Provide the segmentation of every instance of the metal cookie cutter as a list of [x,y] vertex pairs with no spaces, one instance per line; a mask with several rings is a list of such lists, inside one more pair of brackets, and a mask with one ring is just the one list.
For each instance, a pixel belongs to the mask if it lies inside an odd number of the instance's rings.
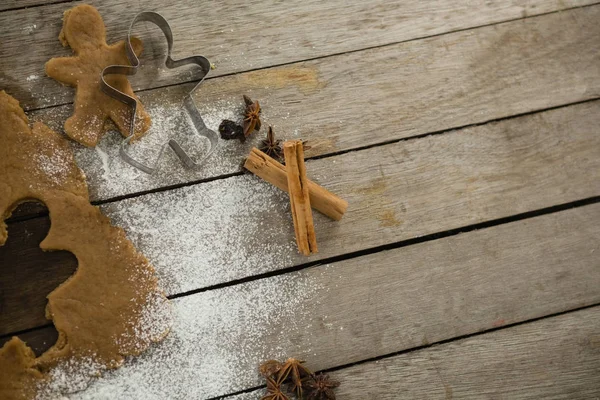
[[[128,105],[132,111],[132,115],[130,127],[130,135],[121,143],[120,154],[125,161],[137,168],[149,174],[154,173],[158,168],[161,159],[167,146],[171,148],[183,163],[186,168],[198,168],[210,155],[216,148],[218,141],[218,135],[206,127],[194,102],[192,95],[202,82],[210,70],[210,62],[204,56],[193,56],[178,60],[172,59],[171,54],[173,46],[173,36],[170,26],[164,17],[154,12],[141,12],[135,16],[129,27],[126,44],[127,55],[131,65],[114,65],[104,68],[101,75],[101,87],[104,93]],[[165,64],[167,68],[172,69],[191,64],[195,64],[201,68],[202,74],[200,80],[190,92],[184,98],[183,105],[189,116],[197,132],[208,139],[209,143],[208,149],[199,160],[195,161],[187,154],[176,140],[170,139],[162,145],[158,156],[153,164],[149,166],[135,159],[128,153],[127,149],[130,142],[135,136],[135,122],[137,107],[137,100],[111,86],[105,81],[105,76],[113,74],[136,75],[140,62],[133,49],[131,42],[131,36],[134,24],[145,21],[151,22],[159,27],[167,40],[168,49]]]

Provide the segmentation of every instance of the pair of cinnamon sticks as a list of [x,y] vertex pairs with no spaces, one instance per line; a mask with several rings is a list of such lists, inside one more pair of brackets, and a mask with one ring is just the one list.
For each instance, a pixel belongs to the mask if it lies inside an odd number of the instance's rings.
[[256,148],[253,148],[245,163],[244,167],[266,181],[289,193],[297,243],[299,251],[307,256],[318,252],[311,206],[334,220],[340,220],[348,207],[348,203],[344,200],[307,178],[304,160],[303,142],[294,140],[285,142],[283,147],[286,166],[283,165]]

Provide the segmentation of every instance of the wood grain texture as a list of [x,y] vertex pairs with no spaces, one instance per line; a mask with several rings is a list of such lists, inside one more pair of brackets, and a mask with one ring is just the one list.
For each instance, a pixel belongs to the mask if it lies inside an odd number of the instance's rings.
[[54,3],[62,0],[3,0],[0,4],[0,12],[3,11],[15,9],[19,8],[35,6],[40,5],[46,5]]
[[22,204],[18,206],[6,220],[5,219],[6,223],[11,223],[17,221],[25,220],[39,216],[48,215],[48,210],[46,206],[41,202],[32,200]]
[[9,238],[5,246],[0,247],[0,334],[5,334],[49,322],[45,319],[45,309],[47,302],[46,296],[75,272],[77,265],[77,261],[74,255],[66,251],[44,252],[39,248],[39,243],[43,240],[50,228],[50,221],[46,218],[39,218],[30,220],[17,224],[11,224],[8,229]]
[[[447,133],[387,145],[306,163],[309,178],[349,201],[349,208],[342,221],[333,221],[318,213],[314,215],[320,253],[307,259],[312,261],[409,239],[600,195],[600,136],[596,133],[600,120],[600,101],[596,101]],[[151,194],[104,205],[103,210],[116,224],[123,227],[138,249],[147,256],[157,269],[161,284],[171,295],[300,264],[308,261],[293,247],[294,236],[287,195],[256,177],[245,175],[164,192]],[[229,199],[219,213],[209,209],[224,199]],[[250,213],[247,203],[258,205]],[[242,221],[245,235],[239,234]]]
[[[53,325],[50,325],[24,333],[19,334],[18,337],[25,341],[29,347],[31,347],[34,352],[37,356],[41,355],[53,345],[55,344],[58,339],[58,333]],[[0,347],[4,346],[4,343],[11,339],[13,335],[0,336]]]
[[[123,39],[134,15],[143,10],[159,11],[171,22],[174,32],[176,58],[200,53],[208,57],[218,68],[211,75],[215,76],[326,56],[331,54],[357,50],[462,29],[591,4],[594,0],[532,0],[525,4],[474,0],[438,0],[433,3],[416,0],[405,1],[389,0],[373,3],[356,0],[344,1],[296,0],[292,1],[258,0],[239,2],[227,1],[198,2],[190,0],[169,3],[158,0],[142,0],[125,4],[118,0],[91,0],[104,17],[110,41]],[[22,102],[27,109],[72,102],[72,91],[44,76],[44,64],[49,58],[69,54],[69,49],[63,49],[57,38],[61,28],[63,11],[80,2],[73,2],[0,13],[0,87]],[[145,41],[144,69],[133,81],[137,88],[157,87],[164,84],[194,79],[193,73],[187,68],[174,74],[157,73],[156,68],[160,66],[165,53],[165,44],[157,29],[141,24],[135,33]]]
[[[273,125],[279,139],[303,138],[313,147],[307,153],[308,157],[449,129],[584,100],[600,96],[600,34],[600,5],[570,11],[344,55],[205,81],[196,99],[209,127],[216,130],[223,118],[238,119],[243,106],[241,95],[245,93],[260,101],[263,109],[263,126]],[[147,176],[119,159],[118,151],[121,136],[117,134],[106,135],[98,149],[85,149],[76,145],[77,157],[89,180],[92,199],[97,200],[208,178],[239,171],[243,159],[264,136],[264,131],[242,145],[236,141],[221,141],[215,154],[198,172],[186,171],[170,151],[158,175]],[[191,86],[182,85],[140,94],[155,119],[156,131],[181,129],[176,124],[169,125],[168,115],[177,113],[179,101]],[[70,109],[59,107],[34,114],[34,119],[45,121],[59,131]]]
[[[235,114],[240,95],[246,92],[266,106],[265,118],[285,138],[311,139],[317,156],[595,98],[600,96],[599,5],[337,56],[328,56],[509,19],[519,11],[541,13],[585,3],[536,0],[523,5],[439,1],[435,4],[414,1],[395,3],[313,2],[248,2],[238,6],[223,1],[199,16],[199,8],[176,9],[179,5],[160,5],[190,48],[213,51],[218,68],[213,76],[325,56],[330,57],[209,80],[196,98],[213,129],[223,116]],[[534,218],[179,298],[175,302],[175,328],[164,344],[91,387],[89,393],[124,393],[133,378],[140,385],[125,394],[129,400],[139,388],[150,387],[165,398],[211,397],[249,388],[262,382],[254,372],[259,361],[293,355],[309,359],[314,369],[330,368],[600,302],[599,203]],[[310,178],[350,200],[348,215],[341,223],[316,215],[321,254],[310,260],[334,256],[597,195],[600,181],[600,102],[592,102],[529,116],[307,162]],[[555,318],[497,332],[452,343],[349,369],[351,384],[342,388],[341,398],[398,398],[398,389],[406,398],[427,397],[589,398],[598,395],[599,333],[598,307]],[[107,204],[102,207],[156,264],[164,287],[174,294],[299,264],[304,261],[289,244],[293,236],[284,196],[252,177],[240,176]],[[44,236],[50,221],[40,218],[11,224],[9,244],[0,250],[0,328],[25,329],[45,323],[41,311],[46,293],[71,274],[76,264],[64,254],[36,254],[35,243]],[[72,92],[41,76],[38,69],[48,57],[57,54],[62,5],[0,13],[0,88],[8,82],[29,108],[69,102]],[[259,138],[243,145],[223,144],[210,167],[197,174],[167,172],[149,181],[121,168],[114,156],[77,149],[79,162],[86,167],[96,200],[237,172],[241,158]],[[249,199],[269,206],[251,216],[242,215],[243,208],[228,210],[231,225],[205,215],[213,200],[246,194],[240,188],[253,188],[258,192]],[[147,91],[142,94],[168,114],[189,84]],[[147,66],[136,83],[140,89],[193,78],[189,71],[160,78]],[[112,34],[123,36],[124,5],[103,1]],[[22,335],[39,353],[55,339],[51,327]],[[33,116],[61,125],[69,105],[36,112]],[[148,39],[146,56],[156,66],[163,44]],[[239,238],[235,216],[249,220],[253,239]],[[279,307],[286,294],[297,302],[291,313]],[[157,0],[143,0],[126,10],[133,15],[136,7],[158,5]],[[169,229],[169,216],[185,216],[177,230]],[[193,357],[199,363],[191,368],[165,368],[164,364],[186,366]],[[227,380],[229,368],[244,372],[235,381]],[[19,69],[4,67],[17,59],[28,61]],[[192,42],[201,27],[206,42]],[[115,135],[104,143],[112,150],[117,148]],[[23,37],[34,51],[23,54]],[[32,304],[18,304],[24,292]],[[115,186],[109,170],[124,183]],[[214,232],[199,229],[203,226],[220,226]],[[226,362],[211,364],[211,354]],[[235,258],[252,252],[254,259]],[[236,248],[223,247],[237,239]],[[538,324],[561,320],[550,327]]]
[[[388,399],[512,399],[585,400],[598,398],[600,391],[598,383],[600,367],[600,308],[596,307],[501,330],[349,368],[334,372],[330,376],[342,382],[336,394],[339,399],[383,400]],[[262,389],[241,395],[226,398],[233,400],[259,400],[263,394]]]
[[479,336],[349,369],[334,375],[345,383],[338,392],[341,399],[397,399],[401,398],[458,399],[500,398],[521,399],[595,399],[600,395],[600,307],[577,312]]
[[[340,262],[183,297],[174,301],[175,326],[165,343],[90,387],[83,398],[93,398],[110,390],[135,398],[137,391],[151,386],[154,398],[165,398],[175,393],[177,398],[207,398],[249,388],[262,383],[255,369],[262,360],[293,355],[308,360],[314,370],[326,369],[572,309],[600,303],[600,261],[597,256],[600,244],[600,204],[595,204]],[[472,358],[450,357],[442,360],[443,351],[431,354],[434,361],[444,362],[442,370],[467,363],[477,364],[477,357],[497,361],[486,370],[472,366],[467,371],[479,370],[482,377],[458,374],[463,386],[452,379],[457,396],[487,376],[493,388],[499,387],[502,380],[489,375],[523,362],[523,367],[537,365],[529,378],[512,377],[527,384],[546,368],[549,374],[536,377],[542,382],[551,381],[553,367],[544,365],[539,358],[524,361],[530,348],[544,345],[542,333],[555,334],[559,341],[565,341],[564,352],[597,362],[597,338],[588,336],[588,328],[599,329],[598,319],[584,318],[572,327],[572,335],[559,328],[555,331],[521,327],[523,335],[509,334],[494,346],[472,345],[480,351]],[[564,377],[572,377],[571,387],[576,386],[577,376],[589,374],[590,364],[583,364]],[[567,343],[573,338],[589,351],[595,353],[580,353]],[[288,295],[294,301],[293,313],[279,303]],[[454,349],[457,353],[486,336],[466,340],[466,345]],[[589,338],[589,345],[576,337],[577,326]],[[228,362],[210,363],[210,356],[215,353]],[[160,368],[165,359],[171,365],[184,365],[188,368]],[[513,348],[504,359],[499,354],[504,345]],[[230,369],[238,372],[234,381],[227,380]],[[408,364],[407,376],[420,376]],[[439,380],[434,380],[434,390],[439,390]],[[136,384],[129,388],[132,379],[136,379]],[[565,368],[572,362],[565,358]],[[507,356],[521,352],[517,358]],[[399,386],[407,382],[399,378]],[[449,380],[453,370],[447,370]]]

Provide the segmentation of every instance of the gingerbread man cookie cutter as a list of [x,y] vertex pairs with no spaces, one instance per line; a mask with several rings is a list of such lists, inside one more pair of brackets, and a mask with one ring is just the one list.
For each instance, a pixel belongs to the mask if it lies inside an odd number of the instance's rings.
[[[101,87],[104,93],[128,105],[132,112],[130,127],[130,135],[123,140],[120,149],[120,154],[124,161],[137,168],[149,174],[153,174],[158,168],[167,146],[171,148],[186,168],[193,169],[198,169],[217,147],[218,139],[217,133],[207,128],[195,103],[192,96],[211,69],[211,64],[207,58],[198,55],[176,60],[171,57],[173,46],[173,37],[171,28],[166,19],[156,12],[141,12],[135,16],[129,27],[126,43],[126,50],[131,66],[123,65],[114,65],[104,68],[101,75]],[[131,43],[132,31],[135,25],[140,22],[151,22],[161,29],[167,41],[167,56],[164,65],[169,69],[173,69],[190,64],[199,66],[201,70],[201,78],[194,87],[185,97],[183,101],[183,107],[189,116],[198,135],[208,139],[208,148],[200,158],[195,160],[183,149],[179,142],[174,139],[169,139],[162,145],[157,157],[152,165],[148,165],[134,158],[128,151],[131,140],[134,138],[137,107],[136,99],[118,90],[107,83],[104,77],[112,74],[135,75],[139,69],[140,63]]]

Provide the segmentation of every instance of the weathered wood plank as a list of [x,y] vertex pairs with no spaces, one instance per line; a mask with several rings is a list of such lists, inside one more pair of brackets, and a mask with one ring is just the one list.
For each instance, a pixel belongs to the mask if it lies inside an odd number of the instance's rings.
[[445,399],[451,398],[472,399],[484,397],[493,398],[532,399],[596,399],[600,394],[600,307],[577,312],[471,338],[398,357],[364,365],[346,370],[336,375],[346,383],[339,392],[340,399],[383,399],[416,398]]
[[600,139],[597,128],[600,123],[600,101],[596,101],[439,135],[426,137],[307,162],[309,177],[350,202],[349,210],[341,221],[335,222],[316,212],[315,222],[320,254],[307,258],[297,254],[288,200],[285,194],[254,177],[248,175],[210,182],[161,193],[155,193],[102,206],[117,225],[122,226],[140,251],[156,266],[163,287],[172,295],[312,261],[422,236],[551,206],[600,195]]
[[[332,221],[320,214],[314,216],[320,253],[309,258],[299,255],[293,245],[294,237],[287,196],[252,176],[237,177],[107,204],[102,207],[118,226],[123,226],[134,243],[156,266],[169,293],[177,293],[302,263],[381,245],[594,196],[600,194],[600,137],[597,132],[600,115],[600,102],[596,102],[438,136],[398,143],[307,163],[308,172],[311,178],[349,202],[349,209],[342,221]],[[165,243],[169,243],[170,252],[165,252]]]
[[[176,40],[175,57],[201,53],[208,57],[217,67],[214,76],[325,56],[493,23],[595,3],[594,0],[533,0],[525,4],[466,0],[455,1],[441,0],[432,3],[415,0],[406,1],[388,0],[374,3],[355,0],[351,1],[336,0],[325,2],[317,0],[290,1],[258,0],[240,2],[226,1],[206,3],[190,0],[173,3],[156,0],[142,0],[127,4],[117,0],[92,0],[87,2],[98,7],[106,22],[110,41],[124,38],[130,21],[136,13],[145,10],[159,10],[172,24]],[[7,90],[28,109],[71,102],[72,91],[44,76],[44,64],[49,58],[68,54],[57,39],[62,23],[62,12],[79,2],[74,2],[0,13],[0,88]],[[146,42],[144,62],[146,66],[134,81],[137,88],[157,87],[162,84],[194,79],[189,70],[172,74],[157,74],[155,68],[159,66],[165,51],[165,46],[156,30],[141,27],[137,32]]]
[[[336,393],[340,399],[479,399],[483,398],[498,399],[592,399],[600,396],[599,374],[600,368],[600,307],[595,307],[494,332],[360,365],[329,374],[343,383]],[[233,400],[259,400],[263,394],[262,389],[253,392],[226,398]]]
[[[570,103],[600,96],[600,6],[596,6],[493,26],[292,65],[209,80],[198,93],[197,100],[209,126],[216,130],[222,118],[239,118],[242,92],[262,101],[264,125],[272,124],[280,138],[307,138],[313,146],[306,156],[319,155],[462,126]],[[244,145],[230,141],[221,141],[219,149],[199,172],[185,171],[171,152],[162,172],[150,177],[125,163],[118,156],[119,134],[108,135],[96,150],[77,147],[77,157],[89,180],[93,199],[98,200],[239,171],[241,162],[254,144],[264,137],[262,132]],[[190,85],[142,93],[142,97],[154,112],[156,132],[181,130],[177,123],[178,102]],[[34,117],[60,129],[69,111],[66,107],[38,112]]]
[[[24,333],[18,335],[19,338],[26,342],[29,347],[31,347],[37,356],[41,355],[53,345],[58,340],[58,333],[54,327],[55,326],[45,326],[45,327],[37,329]],[[4,343],[11,339],[13,335],[6,335],[1,337],[0,338],[0,347],[2,347]]]
[[28,201],[30,202],[23,203],[16,208],[5,222],[10,223],[40,216],[47,215],[48,213],[47,207],[42,203],[38,201]]
[[9,239],[0,251],[0,334],[4,334],[25,329],[43,324],[45,319],[46,296],[75,272],[77,265],[77,260],[71,253],[62,251],[45,253],[39,248],[39,244],[44,238],[50,228],[50,221],[46,218],[39,218],[8,226]]
[[[11,10],[19,8],[35,6],[42,5],[46,5],[54,3],[61,1],[62,0],[3,0],[0,4],[0,12],[8,10]],[[69,6],[67,5],[63,5],[64,7]]]
[[[144,397],[159,398],[206,398],[252,387],[261,383],[256,370],[258,363],[269,358],[282,358],[292,355],[309,360],[314,370],[321,370],[452,338],[594,304],[600,303],[600,260],[597,255],[600,244],[600,203],[371,255],[184,297],[174,301],[174,327],[165,342],[95,384],[81,394],[80,398],[101,398],[108,393],[114,393],[115,399]],[[525,333],[523,344],[512,350],[526,353],[526,348],[544,342]],[[470,380],[465,380],[463,388],[468,388]],[[582,332],[587,330],[584,317]],[[458,385],[457,393],[464,393]]]

